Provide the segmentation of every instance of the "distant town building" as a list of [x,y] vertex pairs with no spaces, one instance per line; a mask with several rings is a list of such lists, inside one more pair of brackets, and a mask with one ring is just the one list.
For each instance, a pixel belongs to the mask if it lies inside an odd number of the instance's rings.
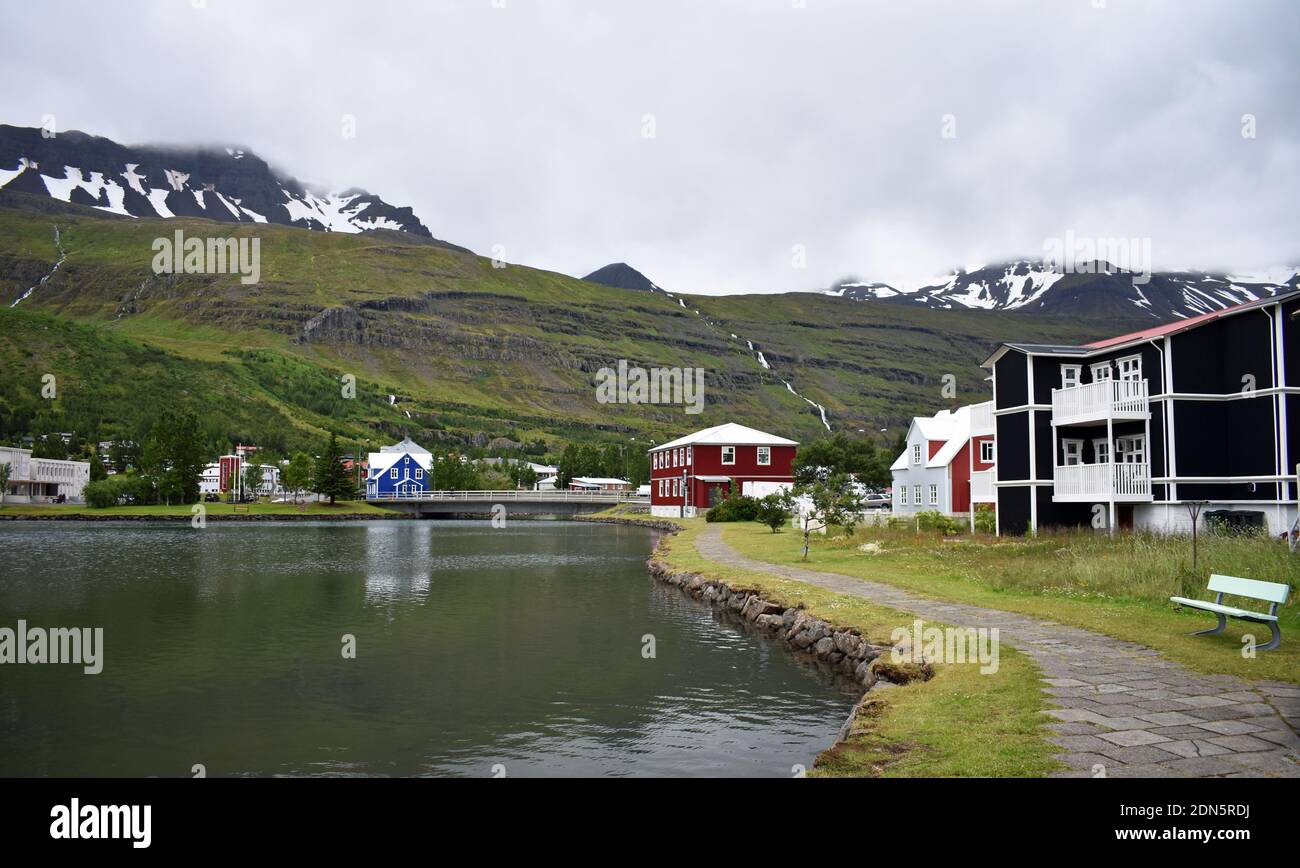
[[366,481],[366,499],[381,499],[422,494],[431,489],[433,461],[431,453],[407,437],[397,444],[381,447],[381,452],[369,454]]
[[798,442],[733,423],[728,423],[699,431],[648,450],[651,467],[650,495],[652,515],[666,517],[692,517],[720,502],[730,492],[758,494],[793,484],[793,468]]
[[31,450],[13,447],[0,447],[0,464],[10,464],[10,471],[5,501],[16,503],[53,503],[61,497],[67,501],[80,502],[83,498],[84,487],[89,482],[90,464],[85,461],[63,460],[32,457]]

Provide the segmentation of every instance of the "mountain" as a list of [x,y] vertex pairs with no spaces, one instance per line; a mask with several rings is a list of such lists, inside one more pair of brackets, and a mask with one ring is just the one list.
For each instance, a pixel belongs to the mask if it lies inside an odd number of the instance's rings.
[[627,264],[619,262],[607,265],[590,273],[581,279],[614,288],[644,291],[665,292],[662,288],[652,282],[640,272]]
[[[1037,314],[928,309],[897,304],[854,304],[810,293],[711,297],[630,291],[514,264],[498,269],[490,260],[401,232],[350,234],[190,217],[129,219],[43,195],[0,191],[0,371],[0,443],[43,431],[77,431],[84,441],[138,436],[161,406],[196,408],[211,440],[229,437],[285,449],[316,449],[330,430],[365,448],[409,436],[431,448],[486,451],[513,442],[554,454],[568,442],[640,448],[730,420],[806,441],[835,430],[866,431],[882,443],[893,438],[912,415],[989,396],[981,362],[1000,340],[1075,342],[1108,337],[1114,328]],[[216,227],[235,238],[260,237],[261,282],[245,286],[237,273],[153,273],[151,241],[174,227],[195,235]],[[642,367],[701,368],[705,379],[703,413],[687,414],[684,405],[601,403],[595,387],[599,371],[623,360]],[[45,374],[56,376],[57,398],[42,396]],[[340,397],[340,383],[355,377],[355,398]],[[956,377],[956,396],[944,394],[949,375]]]
[[0,187],[6,191],[28,193],[95,208],[110,214],[141,218],[202,217],[222,222],[267,223],[354,234],[372,230],[398,230],[431,239],[432,235],[408,207],[397,207],[364,190],[354,188],[335,193],[312,189],[291,177],[278,173],[251,151],[234,147],[125,146],[105,138],[70,130],[46,139],[41,129],[0,125]]
[[1291,267],[1272,274],[1241,276],[1188,271],[1154,272],[1145,283],[1135,282],[1135,276],[1104,262],[1092,263],[1089,273],[1062,273],[1039,262],[1021,260],[957,270],[943,281],[906,291],[881,283],[865,283],[850,279],[841,281],[823,293],[857,301],[877,301],[946,310],[963,309],[1024,312],[1141,324],[1190,317],[1300,287],[1300,270]]

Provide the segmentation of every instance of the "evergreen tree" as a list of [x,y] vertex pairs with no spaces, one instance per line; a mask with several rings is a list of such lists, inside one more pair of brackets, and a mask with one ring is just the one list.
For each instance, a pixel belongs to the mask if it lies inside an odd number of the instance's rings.
[[97,481],[101,481],[108,477],[107,471],[97,452],[92,457],[90,461],[89,476],[89,481],[93,482]]
[[344,466],[336,435],[332,433],[326,450],[316,461],[312,483],[312,491],[328,498],[331,505],[339,498],[348,498],[355,494],[350,472]]

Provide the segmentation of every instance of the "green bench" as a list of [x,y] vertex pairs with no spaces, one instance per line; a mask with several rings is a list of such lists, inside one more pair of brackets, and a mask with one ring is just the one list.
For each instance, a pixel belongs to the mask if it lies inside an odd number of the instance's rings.
[[[1226,618],[1230,617],[1269,625],[1273,637],[1268,643],[1258,646],[1256,650],[1265,651],[1279,647],[1281,638],[1277,615],[1278,606],[1286,602],[1291,588],[1284,584],[1220,575],[1211,575],[1207,589],[1217,594],[1214,603],[1180,597],[1171,597],[1170,601],[1178,605],[1207,611],[1215,614],[1218,619],[1217,626],[1211,629],[1197,632],[1192,635],[1220,634],[1226,627]],[[1226,594],[1268,602],[1271,604],[1268,614],[1223,605],[1223,596]]]

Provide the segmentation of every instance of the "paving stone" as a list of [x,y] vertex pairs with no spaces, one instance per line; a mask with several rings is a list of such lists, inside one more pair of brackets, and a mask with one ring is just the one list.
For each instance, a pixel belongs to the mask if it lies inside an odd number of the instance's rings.
[[1132,729],[1098,734],[1095,738],[1111,742],[1116,745],[1127,747],[1147,745],[1168,741],[1166,737],[1157,735],[1145,730]]
[[[1166,711],[1161,712],[1138,715],[1139,719],[1161,726],[1192,725],[1203,722],[1198,719],[1180,711]],[[1237,734],[1224,730],[1215,730],[1227,734]]]
[[1275,744],[1249,735],[1230,735],[1228,736],[1220,736],[1207,739],[1210,743],[1218,745],[1234,752],[1248,752],[1275,749]]
[[1054,758],[1075,769],[1091,771],[1093,767],[1099,765],[1104,766],[1115,762],[1109,758],[1098,754],[1083,752],[1070,752],[1070,753],[1054,755]]
[[1207,708],[1231,705],[1234,703],[1230,700],[1222,699],[1221,697],[1210,695],[1191,695],[1175,700],[1181,704],[1194,708]]
[[1113,718],[1109,717],[1101,716],[1099,720],[1093,721],[1112,730],[1145,730],[1153,728],[1155,725],[1147,721],[1132,717],[1117,717]]
[[1098,737],[1091,735],[1051,736],[1046,740],[1050,743],[1074,752],[1100,752],[1107,748],[1112,746]]
[[1205,708],[1188,709],[1188,713],[1202,720],[1220,720],[1244,718],[1252,716],[1248,711],[1248,705],[1233,705]]
[[1117,778],[1168,778],[1183,777],[1184,775],[1172,768],[1170,764],[1152,764],[1110,767],[1107,771],[1107,776]]
[[1135,707],[1142,712],[1157,712],[1186,711],[1187,707],[1176,702],[1170,699],[1154,699],[1135,703]]
[[1080,722],[1062,722],[1047,724],[1045,727],[1058,735],[1087,735],[1107,731],[1102,727],[1092,723]]
[[1203,756],[1199,757],[1172,760],[1164,765],[1168,768],[1189,776],[1199,777],[1231,774],[1239,771],[1242,766],[1227,761],[1219,756]]
[[1094,711],[1074,709],[1049,709],[1044,711],[1045,714],[1064,722],[1079,722],[1102,723],[1105,719]]
[[1092,686],[1087,683],[1074,678],[1045,678],[1045,682],[1052,686],[1061,688],[1078,687]]
[[[1158,745],[1125,747],[1113,746],[1106,749],[1102,754],[1116,761],[1128,765],[1136,765],[1170,761],[1171,755],[1167,752],[1160,749],[1164,747],[1163,743]],[[1192,755],[1187,754],[1179,756]]]
[[1282,773],[1300,774],[1300,765],[1288,757],[1284,751],[1266,751],[1268,752],[1236,753],[1225,755],[1226,760],[1255,770]]
[[1242,735],[1261,731],[1263,727],[1240,720],[1223,720],[1221,721],[1202,721],[1195,724],[1200,728],[1221,735]]
[[1204,738],[1208,737],[1208,732],[1194,725],[1182,726],[1158,727],[1149,730],[1156,734],[1176,739],[1181,738]]

